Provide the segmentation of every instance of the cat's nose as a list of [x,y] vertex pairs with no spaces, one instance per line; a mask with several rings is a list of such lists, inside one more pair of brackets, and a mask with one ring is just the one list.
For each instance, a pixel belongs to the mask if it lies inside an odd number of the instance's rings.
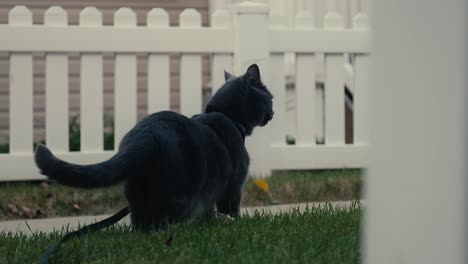
[[272,119],[274,115],[274,111],[271,111],[269,115],[268,114],[268,119],[269,121],[272,120]]

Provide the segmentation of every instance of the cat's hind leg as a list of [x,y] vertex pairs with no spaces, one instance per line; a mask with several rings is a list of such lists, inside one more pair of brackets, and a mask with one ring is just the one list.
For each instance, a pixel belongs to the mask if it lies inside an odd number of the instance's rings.
[[131,214],[131,221],[133,226],[138,230],[142,230],[144,231],[152,229],[163,228],[163,229],[167,227],[170,223],[169,219],[165,216],[159,214],[155,214],[150,211],[140,211],[136,210],[138,211],[132,211]]
[[217,208],[218,212],[223,214],[227,214],[233,217],[237,217],[239,215],[242,190],[241,191],[242,186],[232,186],[225,191],[225,192],[217,202]]

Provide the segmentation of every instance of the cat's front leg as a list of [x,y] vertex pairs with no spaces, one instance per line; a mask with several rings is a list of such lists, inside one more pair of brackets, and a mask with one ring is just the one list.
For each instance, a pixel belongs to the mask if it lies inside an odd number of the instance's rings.
[[233,217],[237,217],[239,215],[241,198],[242,186],[238,186],[240,187],[229,188],[223,195],[220,200],[218,200],[217,204],[217,208],[218,212],[223,214],[227,214]]
[[214,205],[212,206],[210,206],[203,214],[201,218],[205,220],[207,220],[212,219],[216,217],[215,208],[214,210]]

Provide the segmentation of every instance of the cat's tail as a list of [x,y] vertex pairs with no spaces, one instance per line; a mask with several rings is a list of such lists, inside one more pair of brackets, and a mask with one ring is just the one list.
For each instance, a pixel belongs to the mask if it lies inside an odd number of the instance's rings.
[[122,167],[125,162],[122,162],[122,156],[126,154],[119,152],[107,161],[89,165],[78,165],[67,162],[55,157],[47,147],[41,144],[36,148],[35,155],[35,162],[41,173],[50,179],[62,184],[74,187],[85,188],[93,188],[109,186],[117,183],[121,181],[125,178],[125,173]]

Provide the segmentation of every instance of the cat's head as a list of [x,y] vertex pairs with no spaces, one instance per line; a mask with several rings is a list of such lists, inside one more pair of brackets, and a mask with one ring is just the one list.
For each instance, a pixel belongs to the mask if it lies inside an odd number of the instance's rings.
[[221,88],[216,92],[207,104],[205,108],[205,113],[216,112],[222,113],[245,128],[247,136],[251,134],[254,127],[266,125],[273,117],[273,110],[272,101],[273,97],[264,84],[261,82],[260,71],[257,65],[254,64],[249,67],[244,75],[237,77],[225,71],[225,82]]

